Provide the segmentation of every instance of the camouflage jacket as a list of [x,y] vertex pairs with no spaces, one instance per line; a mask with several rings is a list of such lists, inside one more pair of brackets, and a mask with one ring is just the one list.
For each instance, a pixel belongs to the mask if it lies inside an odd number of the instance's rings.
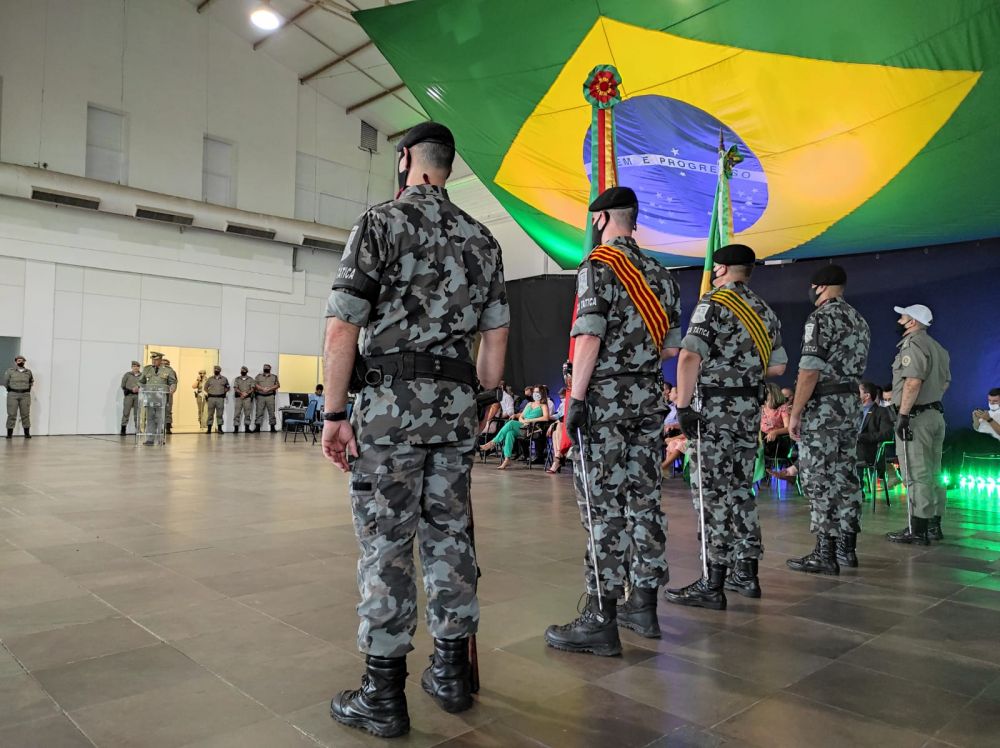
[[163,365],[156,367],[152,365],[146,365],[142,371],[139,380],[140,384],[147,390],[169,391],[177,385],[177,378],[173,369],[167,366]]
[[[442,186],[424,185],[407,187],[396,200],[370,208],[351,231],[328,302],[327,314],[365,329],[360,344],[362,357],[419,351],[472,364],[474,338],[479,331],[508,327],[510,318],[505,289],[500,246],[484,226],[453,204]],[[467,441],[474,438],[477,426],[473,387],[451,381],[423,378],[407,381],[396,378],[389,384],[364,387],[357,397],[351,419],[361,444],[435,444]]]
[[[588,256],[579,267],[577,275],[579,311],[571,336],[590,335],[600,338],[602,342],[587,393],[588,414],[593,423],[638,418],[668,411],[662,393],[661,351],[657,349],[637,307],[612,269],[605,263],[593,260]],[[618,237],[607,243],[623,252],[644,277],[665,311],[670,326],[662,346],[666,348],[680,346],[680,298],[678,285],[672,273],[660,263],[644,254],[632,237]]]
[[[711,290],[702,297],[692,314],[688,330],[681,344],[682,348],[699,354],[702,359],[698,382],[699,386],[726,387],[749,387],[758,385],[763,381],[767,367],[787,363],[787,355],[782,344],[779,320],[767,303],[742,282],[730,282],[718,289]],[[763,322],[772,344],[771,356],[767,362],[762,362],[756,346],[747,329],[732,311],[712,298],[722,288],[734,291],[757,313]]]
[[[823,303],[810,314],[805,323],[799,369],[819,371],[818,386],[846,383],[857,384],[862,378],[867,365],[870,343],[870,327],[859,312],[842,298],[836,298]],[[805,407],[804,415],[807,419],[813,412],[822,420],[849,421],[853,429],[861,412],[861,406],[856,392],[825,395],[815,395]]]

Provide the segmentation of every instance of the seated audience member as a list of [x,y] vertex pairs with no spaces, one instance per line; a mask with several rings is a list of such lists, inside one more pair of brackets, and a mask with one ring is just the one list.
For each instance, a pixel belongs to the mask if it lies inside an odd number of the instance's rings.
[[503,459],[498,469],[503,470],[509,468],[516,440],[521,434],[524,426],[535,423],[543,423],[551,420],[551,412],[544,396],[545,390],[544,385],[537,385],[533,388],[528,388],[532,399],[531,404],[527,405],[519,415],[512,419],[507,421],[493,439],[479,448],[484,451],[489,451],[499,444],[502,451]]
[[675,389],[672,383],[664,381],[663,390],[664,398],[668,404],[668,411],[664,419],[663,429],[665,436],[676,436],[680,431],[677,413]]
[[776,456],[780,454],[787,454],[791,403],[782,394],[781,388],[773,381],[766,384],[767,396],[761,410],[761,433],[765,442],[765,451],[768,456]]
[[565,461],[568,450],[564,421],[566,404],[570,395],[570,387],[565,387],[559,392],[560,404],[554,415],[554,420],[548,428],[546,435],[551,440],[553,447],[553,462],[546,472],[550,474],[558,474]]
[[896,407],[892,400],[892,388],[890,384],[881,388],[881,399],[879,403],[880,406],[889,410],[895,423],[896,412],[897,414]]
[[793,389],[789,387],[782,387],[780,391],[782,395],[788,403],[792,403],[794,393]]
[[315,401],[317,404],[317,414],[321,416],[324,409],[324,386],[321,384],[317,384],[314,393],[309,395],[307,405],[311,404]]
[[857,451],[859,463],[866,466],[874,465],[879,448],[882,443],[893,439],[893,420],[889,411],[878,404],[879,388],[871,382],[862,382],[859,386],[859,393],[862,405],[862,414],[858,430],[858,446]]
[[513,390],[509,387],[501,379],[499,388],[502,392],[500,401],[492,404],[488,407],[483,417],[483,422],[485,425],[481,434],[487,434],[493,427],[493,423],[494,419],[508,419],[513,417],[515,413],[514,406]]
[[972,414],[973,424],[973,428],[976,432],[987,434],[1000,441],[1000,388],[992,388],[988,394],[988,405],[987,409],[975,409]]

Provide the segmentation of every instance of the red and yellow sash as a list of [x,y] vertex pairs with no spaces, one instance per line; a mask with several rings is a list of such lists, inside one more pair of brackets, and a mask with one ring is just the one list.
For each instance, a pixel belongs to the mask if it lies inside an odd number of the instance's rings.
[[663,343],[670,326],[665,310],[643,275],[620,249],[606,245],[600,245],[590,253],[589,259],[605,263],[614,273],[625,289],[629,297],[637,309],[658,351],[662,349]]

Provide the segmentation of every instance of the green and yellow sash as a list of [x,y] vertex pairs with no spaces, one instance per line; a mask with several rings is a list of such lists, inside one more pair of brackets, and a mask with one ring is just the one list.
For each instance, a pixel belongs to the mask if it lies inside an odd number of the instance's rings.
[[605,263],[614,273],[625,289],[629,297],[637,309],[658,351],[662,349],[663,343],[670,327],[666,312],[659,300],[643,275],[620,249],[607,245],[600,245],[591,252],[589,259]]
[[723,288],[718,290],[711,296],[711,300],[717,302],[732,312],[748,331],[761,358],[763,368],[766,372],[772,351],[772,342],[765,324],[758,313],[735,291]]

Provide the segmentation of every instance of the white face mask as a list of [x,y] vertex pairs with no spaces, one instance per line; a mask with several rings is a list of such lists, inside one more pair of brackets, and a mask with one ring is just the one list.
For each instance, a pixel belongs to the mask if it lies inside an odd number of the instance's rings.
[[988,408],[990,412],[1000,412],[1000,403],[989,403]]
[[532,397],[535,402],[539,402],[543,399],[541,393],[535,392],[537,393],[533,393]]

